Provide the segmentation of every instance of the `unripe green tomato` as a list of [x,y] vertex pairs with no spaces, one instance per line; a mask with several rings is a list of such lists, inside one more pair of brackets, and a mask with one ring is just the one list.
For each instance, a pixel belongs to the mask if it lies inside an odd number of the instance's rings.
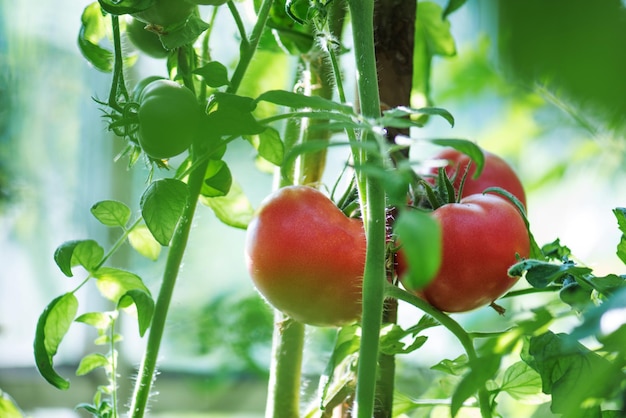
[[143,92],[148,85],[154,81],[159,80],[165,80],[165,77],[159,76],[149,76],[144,78],[137,83],[134,87],[132,93],[132,100],[139,103],[141,99]]
[[146,24],[145,23],[133,18],[126,26],[126,31],[131,42],[138,50],[154,58],[163,58],[167,56],[168,52],[164,47],[158,35],[155,33],[145,29]]
[[184,0],[155,0],[153,6],[143,11],[133,14],[133,17],[148,24],[158,25],[163,27],[167,27],[171,25],[184,22],[192,13],[196,6]]
[[165,79],[154,81],[145,87],[140,95],[138,115],[139,123],[139,144],[146,154],[155,159],[165,159],[173,157],[185,151],[192,143],[198,132],[201,120],[201,110],[193,93],[188,89],[175,82]]

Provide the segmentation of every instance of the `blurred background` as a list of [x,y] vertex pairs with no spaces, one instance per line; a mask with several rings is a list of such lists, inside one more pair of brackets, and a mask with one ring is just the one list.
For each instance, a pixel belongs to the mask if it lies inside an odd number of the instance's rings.
[[[431,95],[434,104],[449,110],[457,120],[454,129],[434,118],[427,126],[412,133],[415,138],[457,137],[470,139],[511,162],[527,188],[530,225],[540,245],[560,237],[580,262],[593,267],[597,275],[624,272],[614,250],[621,237],[611,210],[626,203],[625,161],[626,149],[626,6],[622,0],[588,2],[577,0],[506,2],[473,0],[449,16],[458,54],[433,61]],[[94,238],[106,247],[115,241],[117,232],[103,227],[88,212],[93,203],[107,199],[121,200],[138,213],[139,198],[146,185],[149,170],[141,162],[129,170],[125,159],[113,162],[124,144],[107,131],[97,99],[106,99],[111,77],[87,65],[76,44],[82,10],[90,1],[41,1],[0,2],[0,388],[12,396],[29,417],[79,417],[73,405],[90,401],[96,387],[106,381],[97,372],[84,377],[72,377],[81,357],[97,349],[94,330],[74,324],[54,360],[62,376],[71,376],[72,388],[61,392],[48,385],[35,370],[32,346],[37,319],[50,299],[74,288],[82,279],[65,277],[54,264],[53,253],[66,240]],[[247,275],[243,258],[244,231],[222,225],[208,208],[200,206],[168,322],[155,391],[159,393],[151,407],[153,416],[258,417],[263,415],[273,313],[256,294]],[[255,207],[272,188],[272,176],[254,169],[254,151],[242,141],[234,143],[228,159],[234,175]],[[412,388],[411,378],[446,355],[457,356],[456,347],[435,331],[433,344],[400,359],[400,387]],[[312,329],[307,330],[308,347],[305,359],[305,377],[310,379],[304,398],[317,387],[316,376],[323,371],[335,333],[331,330]],[[271,52],[258,53],[251,77],[265,77],[273,88],[290,88],[294,62]],[[137,272],[156,295],[164,257],[152,263],[125,247],[112,260],[112,265]],[[213,59],[232,65],[237,57],[236,29],[226,8],[221,9],[216,20],[220,36],[212,38]],[[119,345],[122,376],[133,376],[146,342],[136,337],[134,322],[122,320],[125,341]],[[131,84],[148,75],[165,75],[165,62],[141,56],[126,76]],[[487,307],[456,318],[466,324],[503,320]],[[78,293],[83,308],[107,309],[106,302],[86,288]],[[333,151],[329,156],[328,181],[331,185],[346,155]],[[120,381],[120,397],[128,400],[133,381]],[[432,149],[417,146],[413,157],[424,158]],[[247,3],[236,3],[245,18],[252,12]],[[401,305],[408,318],[419,313]],[[524,300],[526,309],[541,301]]]

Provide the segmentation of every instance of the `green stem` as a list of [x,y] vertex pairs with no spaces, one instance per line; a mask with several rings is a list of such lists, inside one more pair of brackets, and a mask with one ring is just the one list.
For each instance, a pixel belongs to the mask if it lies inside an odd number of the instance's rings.
[[124,111],[118,102],[118,97],[121,95],[126,102],[129,96],[124,83],[123,74],[123,61],[121,45],[121,38],[119,26],[119,16],[111,15],[113,35],[114,49],[115,52],[114,57],[113,80],[112,81],[108,102],[110,107],[121,113]]
[[[356,416],[360,418],[370,418],[374,416],[379,340],[383,308],[383,294],[386,281],[385,262],[385,241],[386,237],[385,218],[385,193],[378,179],[367,177],[365,190],[366,194],[363,210],[367,241],[366,260],[363,282],[363,299],[362,332],[357,373],[356,404]],[[356,58],[357,80],[361,113],[367,118],[374,118],[380,116],[380,101],[377,82],[377,74],[375,57],[373,23],[374,0],[348,0],[352,21],[354,48],[354,54]],[[376,153],[368,152],[365,157],[365,163],[381,165],[380,157]],[[372,134],[367,133],[362,141],[376,141]]]
[[154,314],[151,325],[146,348],[136,383],[130,410],[130,417],[135,418],[143,418],[150,393],[156,367],[157,359],[162,339],[167,315],[179,270],[186,247],[197,203],[207,166],[208,161],[199,166],[190,174],[188,182],[189,194],[188,202],[172,240],[158,297],[156,301]]
[[[242,81],[246,71],[255,53],[268,18],[273,2],[273,0],[263,0],[257,16],[257,21],[247,41],[242,36],[241,53],[240,58],[237,67],[236,67],[227,90],[227,92],[232,93],[237,91]],[[228,3],[230,8],[233,2],[229,1]]]

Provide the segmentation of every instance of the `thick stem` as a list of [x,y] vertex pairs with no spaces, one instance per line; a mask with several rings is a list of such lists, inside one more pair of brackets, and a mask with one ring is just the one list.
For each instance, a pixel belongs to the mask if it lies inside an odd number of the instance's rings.
[[130,413],[131,418],[143,418],[154,377],[158,355],[163,335],[166,320],[176,281],[187,243],[197,203],[207,166],[207,160],[190,173],[188,182],[189,196],[188,202],[175,233],[172,239],[161,286],[158,296],[148,338],[146,350],[139,371],[131,404]]
[[[371,418],[374,414],[374,403],[376,387],[379,340],[383,308],[383,293],[386,280],[385,267],[385,240],[386,236],[385,219],[385,194],[379,180],[369,177],[366,181],[366,195],[363,210],[367,241],[366,260],[363,282],[363,304],[361,345],[360,345],[355,408],[357,418]],[[380,102],[378,88],[374,44],[373,22],[374,0],[349,0],[348,4],[351,13],[357,73],[357,81],[361,111],[365,117],[374,118],[380,116]],[[369,152],[365,159],[366,163],[380,165],[379,157]],[[363,141],[375,141],[371,134],[365,134]]]

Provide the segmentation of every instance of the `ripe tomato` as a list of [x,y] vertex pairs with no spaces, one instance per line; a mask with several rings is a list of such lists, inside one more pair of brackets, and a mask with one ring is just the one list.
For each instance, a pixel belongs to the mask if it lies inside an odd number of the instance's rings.
[[[520,180],[509,164],[499,156],[486,151],[484,151],[485,161],[482,172],[478,178],[474,180],[473,175],[476,169],[476,164],[471,164],[464,184],[462,197],[469,196],[475,194],[481,194],[487,187],[499,187],[504,189],[513,194],[526,208],[526,197],[525,192]],[[433,158],[438,159],[448,160],[449,164],[446,167],[446,172],[451,179],[455,175],[457,175],[453,184],[457,191],[467,167],[471,160],[468,156],[452,148],[445,148]],[[437,170],[435,167],[431,173],[436,174]]]
[[[509,267],[517,262],[516,254],[522,257],[528,257],[530,249],[528,233],[523,219],[516,207],[500,196],[488,194],[476,194],[462,199],[459,203],[452,203],[444,205],[432,212],[432,216],[439,222],[442,230],[442,257],[440,269],[433,281],[416,293],[438,309],[449,312],[465,312],[493,302],[515,284],[518,278],[510,278],[507,273]],[[397,270],[400,279],[406,270],[406,261],[401,249],[398,253]]]
[[362,221],[346,217],[328,197],[318,190],[304,186],[291,186],[280,189],[268,197],[261,205],[256,215],[248,227],[245,248],[247,266],[254,284],[263,297],[274,307],[302,323],[319,326],[339,326],[359,320],[361,312],[361,290],[365,259],[366,242]]
[[164,159],[173,157],[183,152],[190,146],[198,132],[201,119],[201,109],[193,93],[188,89],[173,81],[164,79],[153,81],[146,86],[140,94],[138,115],[139,121],[139,144],[146,154],[155,159]]
[[133,17],[143,22],[164,27],[184,22],[191,14],[196,6],[184,0],[155,0],[153,5],[147,9],[138,13],[133,14]]
[[140,51],[154,58],[163,58],[167,56],[168,52],[164,47],[158,35],[155,33],[145,29],[146,24],[136,19],[132,19],[126,26],[126,32],[133,45]]

